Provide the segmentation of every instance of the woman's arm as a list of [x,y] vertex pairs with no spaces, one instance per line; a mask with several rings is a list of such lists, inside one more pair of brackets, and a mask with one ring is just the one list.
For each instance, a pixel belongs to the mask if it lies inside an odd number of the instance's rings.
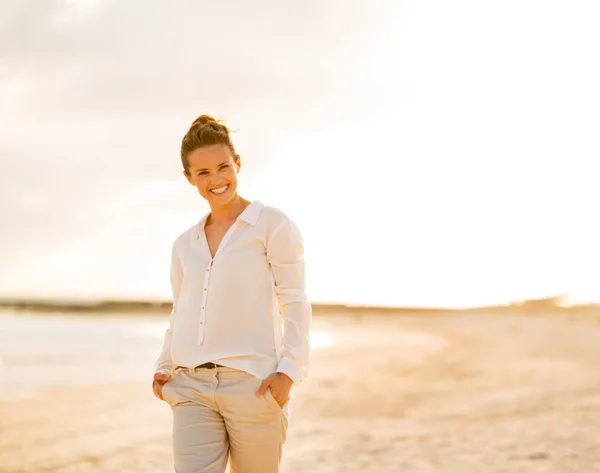
[[312,309],[305,293],[305,272],[304,247],[301,234],[295,223],[286,217],[274,230],[267,242],[267,258],[274,276],[278,306],[284,321],[283,346],[282,357],[279,362],[277,372],[286,374],[297,386],[307,375],[310,363],[310,330]]
[[173,305],[170,317],[169,326],[165,333],[161,354],[160,355],[155,363],[155,372],[162,372],[168,374],[172,373],[173,365],[170,353],[172,334],[177,308],[177,304],[181,285],[183,277],[183,273],[180,260],[175,250],[175,245],[173,245],[172,252],[171,261],[170,280],[172,289]]

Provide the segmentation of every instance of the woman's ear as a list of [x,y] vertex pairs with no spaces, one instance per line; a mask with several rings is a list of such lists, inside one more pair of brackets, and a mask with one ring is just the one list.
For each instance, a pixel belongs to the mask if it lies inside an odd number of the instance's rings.
[[186,170],[183,170],[183,173],[188,182],[192,185],[195,185],[193,181],[192,182],[191,174],[190,176]]
[[241,159],[240,155],[236,155],[235,160],[236,168],[236,172],[238,173],[240,172],[241,164]]

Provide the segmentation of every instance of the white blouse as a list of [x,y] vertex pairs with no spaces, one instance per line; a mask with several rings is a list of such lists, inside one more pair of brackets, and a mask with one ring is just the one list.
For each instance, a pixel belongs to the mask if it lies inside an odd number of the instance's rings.
[[254,200],[242,213],[224,236],[213,259],[203,230],[208,214],[198,223],[179,236],[173,245],[171,271],[173,306],[169,326],[165,334],[162,352],[155,365],[156,371],[171,372],[176,366],[191,367],[210,362],[245,371],[262,379],[275,372],[286,373],[297,385],[306,377],[309,367],[311,308],[305,293],[305,269],[303,241],[300,232],[294,222],[281,211]]

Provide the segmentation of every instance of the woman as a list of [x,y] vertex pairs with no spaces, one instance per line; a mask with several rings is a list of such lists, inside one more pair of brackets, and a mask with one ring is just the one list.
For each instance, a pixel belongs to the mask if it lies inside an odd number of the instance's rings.
[[181,157],[185,177],[209,204],[211,212],[175,240],[172,251],[171,276],[173,307],[161,354],[157,361],[153,384],[154,394],[172,407],[174,468],[177,473],[223,473],[229,461],[232,473],[278,473],[289,417],[290,390],[306,377],[309,365],[309,336],[311,308],[304,291],[305,269],[302,238],[297,226],[282,212],[259,202],[246,200],[236,192],[241,162],[231,140],[228,128],[208,115],[203,115],[195,120],[182,140]]

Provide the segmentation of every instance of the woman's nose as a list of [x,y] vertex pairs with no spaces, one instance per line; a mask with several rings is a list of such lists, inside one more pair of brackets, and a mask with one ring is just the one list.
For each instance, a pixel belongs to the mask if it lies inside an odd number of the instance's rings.
[[222,181],[221,176],[217,173],[213,173],[210,177],[209,182],[211,186],[217,186],[222,183]]

